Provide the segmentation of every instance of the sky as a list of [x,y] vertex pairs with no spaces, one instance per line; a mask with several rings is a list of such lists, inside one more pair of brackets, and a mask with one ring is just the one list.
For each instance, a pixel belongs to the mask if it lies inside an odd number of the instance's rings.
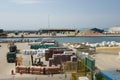
[[36,30],[42,28],[82,28],[95,28],[93,27],[100,28],[109,28],[113,26],[119,26],[120,24],[120,4],[119,6],[120,0],[0,0],[0,28],[7,30],[17,30]]

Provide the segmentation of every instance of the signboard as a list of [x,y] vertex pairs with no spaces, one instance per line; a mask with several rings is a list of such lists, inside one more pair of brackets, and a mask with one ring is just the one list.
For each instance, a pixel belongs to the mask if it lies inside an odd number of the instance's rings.
[[93,70],[95,69],[95,60],[91,59],[93,58],[87,57],[85,59],[85,64],[88,69]]
[[[85,60],[85,64],[86,68],[90,70],[91,74],[91,80],[95,80],[94,79],[93,75],[94,77],[95,64],[95,60],[90,57],[86,57]],[[85,69],[85,73],[86,75],[86,71]]]

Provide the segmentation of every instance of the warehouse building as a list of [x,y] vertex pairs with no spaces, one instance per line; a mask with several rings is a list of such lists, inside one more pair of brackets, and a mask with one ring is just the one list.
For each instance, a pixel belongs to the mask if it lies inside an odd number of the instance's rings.
[[71,32],[75,32],[77,30],[75,29],[60,29],[56,28],[58,29],[53,28],[51,29],[40,29],[39,32],[44,33],[53,33],[51,32],[60,33]]
[[116,26],[109,28],[108,32],[113,33],[120,33],[120,26]]

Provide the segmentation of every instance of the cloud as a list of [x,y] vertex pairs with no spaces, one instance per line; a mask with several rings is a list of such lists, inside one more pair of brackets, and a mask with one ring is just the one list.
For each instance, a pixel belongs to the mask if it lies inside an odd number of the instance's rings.
[[19,4],[32,4],[39,3],[44,0],[12,0],[12,2]]

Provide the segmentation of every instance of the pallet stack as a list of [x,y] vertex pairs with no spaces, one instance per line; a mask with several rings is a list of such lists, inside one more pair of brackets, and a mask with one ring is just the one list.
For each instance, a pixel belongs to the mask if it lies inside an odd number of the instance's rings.
[[66,71],[77,71],[77,62],[76,62],[66,61],[68,62],[63,62],[62,65],[63,70]]
[[63,54],[65,50],[66,51],[72,51],[72,49],[65,48],[61,48],[55,47],[53,48],[49,48],[49,49],[45,51],[45,60],[48,61],[50,57],[51,58],[52,58],[54,54]]

